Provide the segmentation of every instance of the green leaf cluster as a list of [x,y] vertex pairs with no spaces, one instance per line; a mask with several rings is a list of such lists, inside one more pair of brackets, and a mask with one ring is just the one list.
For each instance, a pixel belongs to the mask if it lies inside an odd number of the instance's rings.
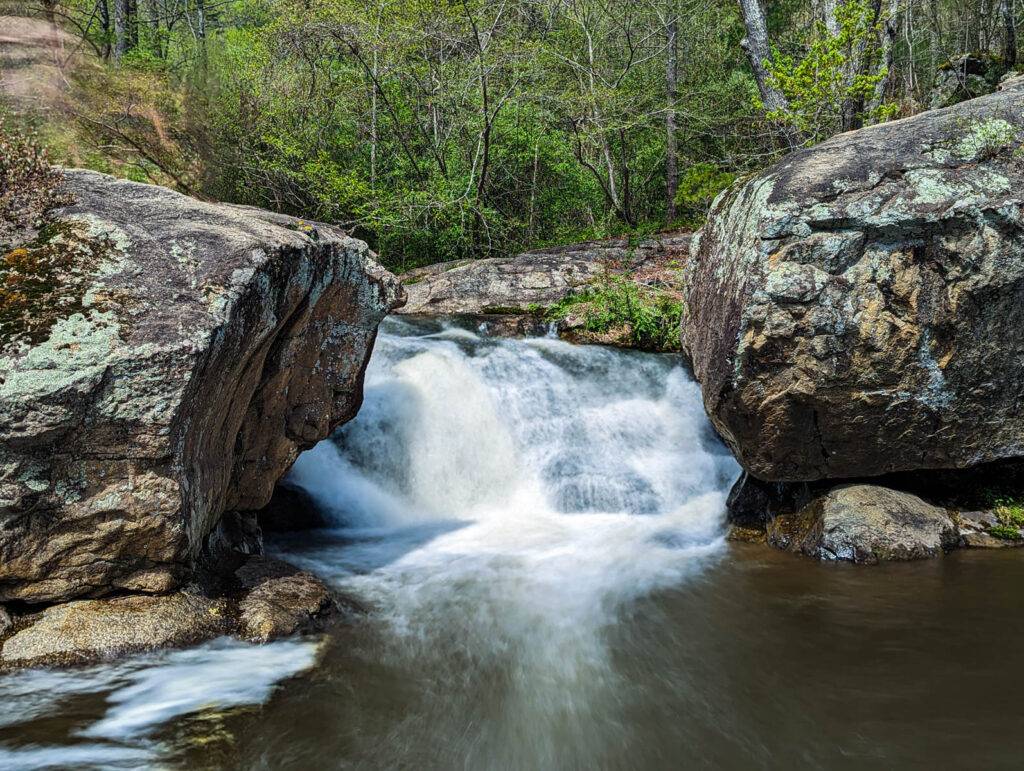
[[548,318],[557,322],[573,315],[580,317],[582,328],[588,332],[599,334],[620,331],[631,346],[642,349],[668,352],[680,350],[679,328],[682,306],[676,295],[664,287],[640,284],[628,273],[605,272],[579,292],[563,299],[548,310]]

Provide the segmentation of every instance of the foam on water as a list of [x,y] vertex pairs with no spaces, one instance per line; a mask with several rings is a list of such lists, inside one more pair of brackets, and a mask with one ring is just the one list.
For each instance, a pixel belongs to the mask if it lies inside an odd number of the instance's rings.
[[259,647],[226,638],[187,650],[164,651],[133,657],[116,663],[69,670],[28,670],[0,677],[0,728],[16,728],[21,724],[59,719],[71,700],[91,695],[104,701],[97,720],[90,715],[66,737],[66,744],[57,746],[35,743],[0,743],[0,769],[136,768],[153,767],[167,754],[167,748],[149,736],[158,727],[181,716],[264,702],[277,683],[313,666],[318,644],[307,640],[286,640]]
[[[549,726],[561,721],[578,746],[601,746],[587,715],[589,707],[614,693],[614,672],[603,636],[635,597],[681,582],[723,553],[724,498],[739,468],[711,431],[702,408],[698,389],[677,358],[570,345],[557,340],[495,341],[462,330],[395,320],[384,325],[367,375],[365,403],[356,419],[297,461],[288,481],[309,491],[333,519],[333,535],[345,539],[343,548],[329,537],[282,542],[283,555],[318,572],[374,608],[386,643],[375,654],[395,665],[423,673],[444,696],[450,715],[429,718],[441,722],[432,733],[462,735],[467,743],[447,761],[456,766],[484,768],[566,763]],[[472,729],[474,691],[487,672],[501,672],[503,710]],[[377,763],[401,762],[401,757],[380,755]]]
[[[572,345],[553,339],[498,341],[437,323],[390,320],[383,324],[366,378],[365,400],[358,417],[297,461],[287,480],[308,491],[331,516],[330,529],[267,540],[270,548],[322,575],[372,609],[369,620],[345,640],[344,653],[415,685],[385,740],[352,745],[356,768],[410,767],[410,751],[436,768],[598,768],[608,743],[624,737],[614,707],[626,691],[606,638],[639,596],[682,582],[722,555],[724,498],[739,468],[708,426],[697,387],[676,358]],[[222,640],[192,650],[165,652],[67,672],[41,670],[0,677],[0,769],[176,767],[167,729],[185,716],[266,702],[277,683],[314,665],[315,644],[291,639],[260,647]],[[43,744],[32,737],[56,734],[64,740]]]

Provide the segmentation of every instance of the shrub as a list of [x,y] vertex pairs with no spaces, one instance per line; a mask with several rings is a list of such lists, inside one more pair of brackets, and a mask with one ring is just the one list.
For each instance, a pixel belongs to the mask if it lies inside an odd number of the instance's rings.
[[4,244],[13,236],[29,228],[36,228],[42,225],[48,210],[71,203],[63,174],[48,164],[45,151],[31,138],[20,132],[10,130],[0,123],[0,245]]
[[712,203],[719,193],[733,183],[736,175],[720,170],[715,164],[699,163],[689,167],[681,178],[675,201],[682,224],[696,228],[703,224]]
[[553,320],[561,320],[572,314],[580,316],[584,331],[599,334],[620,331],[631,346],[647,350],[668,351],[680,351],[679,329],[682,307],[680,302],[672,292],[663,287],[639,284],[628,274],[604,273],[578,294],[567,297],[550,308],[548,315]]

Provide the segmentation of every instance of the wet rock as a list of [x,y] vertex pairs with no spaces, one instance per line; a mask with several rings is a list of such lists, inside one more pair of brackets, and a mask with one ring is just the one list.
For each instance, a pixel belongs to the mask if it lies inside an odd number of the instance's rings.
[[906,470],[966,467],[1024,454],[1024,337],[1019,332],[1024,296],[1024,80],[1014,80],[1000,92],[944,109],[844,134],[796,154],[717,199],[704,230],[695,239],[684,277],[686,297],[681,341],[693,364],[710,419],[745,469],[763,480],[782,481],[853,478]]
[[190,645],[226,633],[232,626],[229,603],[225,600],[212,600],[185,591],[165,596],[133,596],[102,600],[81,600],[53,606],[35,615],[19,620],[20,629],[8,638],[0,651],[0,662],[5,667],[78,664],[166,647]]
[[302,627],[308,625],[329,608],[331,601],[326,585],[317,577],[279,560],[263,557],[258,557],[249,560],[236,574],[248,592],[239,604],[239,636],[250,641],[263,643],[295,632]]
[[797,512],[776,516],[767,522],[766,535],[768,543],[780,549],[798,552],[825,560],[841,560],[869,564],[883,561],[923,559],[938,556],[959,544],[959,531],[946,510],[927,503],[911,494],[873,485],[859,484],[836,487]]
[[6,609],[0,607],[0,640],[5,636],[12,626],[12,621],[10,616]]
[[299,454],[355,415],[361,401],[363,376],[380,318],[403,299],[398,281],[381,268],[366,245],[331,227],[250,208],[203,203],[162,188],[123,181],[90,171],[66,172],[74,201],[31,249],[58,250],[62,272],[46,310],[47,327],[0,327],[0,601],[53,602],[120,591],[168,592],[191,576],[208,538],[226,511],[260,509],[270,498],[273,486]]

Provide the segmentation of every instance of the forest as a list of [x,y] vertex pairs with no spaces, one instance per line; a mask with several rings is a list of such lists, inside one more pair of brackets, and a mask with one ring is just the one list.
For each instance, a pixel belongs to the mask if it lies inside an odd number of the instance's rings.
[[49,0],[14,10],[53,20],[77,41],[66,53],[68,93],[60,110],[4,109],[7,123],[34,132],[56,161],[167,185],[199,197],[261,206],[342,225],[370,243],[393,271],[456,258],[504,255],[527,248],[616,235],[698,226],[713,197],[734,180],[766,167],[782,154],[863,125],[898,118],[985,93],[1018,67],[1016,30],[1024,15],[1022,0],[768,0],[444,0]]

